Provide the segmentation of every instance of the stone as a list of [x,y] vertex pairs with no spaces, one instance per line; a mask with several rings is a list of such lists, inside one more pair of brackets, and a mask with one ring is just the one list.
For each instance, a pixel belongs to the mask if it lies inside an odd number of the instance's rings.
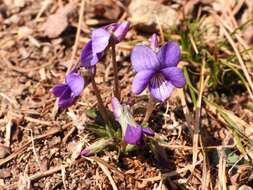
[[146,32],[154,32],[159,30],[159,27],[158,22],[160,23],[163,30],[168,30],[170,29],[177,24],[177,15],[176,11],[168,6],[163,5],[158,2],[159,1],[145,0],[136,0],[131,2],[128,8],[130,16],[130,21],[136,28]]

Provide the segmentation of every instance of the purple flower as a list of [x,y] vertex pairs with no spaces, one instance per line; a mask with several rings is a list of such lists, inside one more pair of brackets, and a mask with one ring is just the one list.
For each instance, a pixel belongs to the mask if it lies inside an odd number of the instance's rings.
[[125,105],[122,106],[116,97],[113,97],[112,100],[112,106],[114,115],[116,120],[120,123],[122,131],[122,138],[125,142],[129,144],[143,146],[144,144],[144,137],[145,135],[150,136],[154,136],[154,133],[151,128],[143,128],[138,124],[135,121],[131,113],[129,106]]
[[157,35],[155,33],[151,36],[150,41],[150,46],[152,50],[156,51],[156,50],[158,46],[158,42]]
[[127,125],[127,126],[124,137],[124,141],[128,143],[129,144],[137,145],[142,146],[144,145],[144,135],[153,136],[154,136],[154,133],[151,128],[142,128],[140,125],[136,124],[135,126]]
[[129,28],[129,22],[123,22],[119,24],[115,23],[114,23],[97,29],[92,32],[92,37],[90,41],[84,46],[81,52],[81,65],[86,68],[89,68],[97,64],[104,54],[105,50],[109,47],[110,44],[113,40],[113,43],[118,43],[123,40]]
[[79,74],[73,71],[72,70],[65,78],[65,84],[59,84],[53,87],[52,92],[55,96],[59,98],[58,102],[58,106],[61,108],[66,108],[70,106],[75,102],[76,98],[80,95],[84,88],[85,84],[85,82],[82,76]]
[[177,68],[177,64],[179,63],[180,57],[180,49],[179,45],[175,42],[169,42],[162,46],[158,52],[154,50],[157,43],[153,36],[151,42],[151,48],[143,45],[138,45],[133,48],[131,55],[131,62],[134,69],[137,73],[133,80],[132,87],[132,91],[137,94],[139,94],[148,86],[151,94],[154,98],[160,101],[165,101],[171,94],[174,87],[180,88],[184,87],[186,81],[181,69]]

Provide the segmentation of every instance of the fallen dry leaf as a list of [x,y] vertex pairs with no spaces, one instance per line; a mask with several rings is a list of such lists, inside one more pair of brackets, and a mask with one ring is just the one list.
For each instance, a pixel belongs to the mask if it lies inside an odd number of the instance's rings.
[[68,22],[68,17],[75,12],[75,11],[77,7],[76,3],[70,3],[60,9],[54,14],[48,17],[47,21],[44,24],[42,28],[42,30],[44,30],[46,36],[47,36],[50,38],[55,38],[59,36],[67,27],[69,23]]
[[12,173],[11,175],[11,171],[10,168],[6,168],[4,169],[0,169],[0,178],[2,179],[6,178],[11,177]]
[[5,158],[9,153],[10,155],[10,149],[7,147],[3,145],[0,145],[0,159],[3,158]]

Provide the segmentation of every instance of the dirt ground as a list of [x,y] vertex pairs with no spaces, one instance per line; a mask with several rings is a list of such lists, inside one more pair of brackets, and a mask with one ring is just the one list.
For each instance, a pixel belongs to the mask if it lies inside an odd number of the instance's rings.
[[[0,143],[0,189],[17,189],[21,190],[32,189],[114,189],[232,189],[244,190],[253,188],[252,156],[253,112],[252,100],[249,91],[253,77],[252,52],[253,29],[252,25],[253,13],[253,4],[245,0],[231,1],[232,16],[224,16],[220,1],[179,0],[175,1],[160,0],[156,2],[172,8],[177,12],[178,25],[170,33],[164,30],[164,39],[179,40],[183,48],[188,46],[183,43],[184,35],[191,34],[184,24],[198,20],[204,20],[197,30],[201,30],[203,25],[211,24],[205,32],[203,45],[197,34],[187,36],[192,53],[204,47],[216,59],[226,60],[226,68],[215,68],[212,59],[207,59],[207,68],[204,72],[210,79],[218,71],[225,83],[218,81],[216,87],[213,79],[203,90],[203,105],[194,107],[189,86],[182,90],[176,90],[167,102],[158,105],[149,122],[149,126],[159,135],[161,152],[165,153],[166,166],[162,164],[161,157],[157,159],[148,147],[118,157],[116,150],[107,150],[90,157],[81,157],[79,152],[89,144],[95,142],[98,137],[85,127],[90,123],[94,123],[94,119],[87,114],[87,110],[96,107],[97,103],[91,86],[87,87],[74,105],[67,109],[55,111],[55,98],[51,92],[53,86],[64,81],[65,74],[69,66],[79,62],[80,50],[88,41],[92,30],[102,25],[124,20],[131,20],[131,15],[127,10],[130,1],[106,0],[93,1],[77,0],[45,0],[41,1],[25,0],[0,0]],[[131,91],[131,82],[134,75],[130,62],[130,53],[135,43],[143,41],[148,44],[148,38],[153,34],[148,31],[143,31],[132,25],[125,41],[117,45],[117,60],[120,69],[119,74],[123,102],[134,100],[136,109],[145,109],[147,102],[147,95],[136,96]],[[113,70],[109,55],[97,67],[96,80],[107,108],[111,110],[110,104],[112,95]],[[247,55],[241,55],[248,71],[245,73],[229,40],[236,27],[229,31],[228,37],[223,33],[220,25],[213,30],[210,10],[232,26],[238,25],[241,37],[232,36],[235,45],[241,53],[247,51]],[[202,67],[197,64],[196,53],[192,56],[190,52],[183,52],[182,66],[192,69],[189,73],[193,86],[198,89]],[[236,72],[229,66],[230,62],[238,71],[244,80],[239,77],[233,80]],[[136,120],[141,121],[145,114],[140,110],[136,116]],[[240,28],[247,20],[250,24],[244,29]],[[248,48],[241,46],[241,38]],[[210,94],[219,94],[219,99],[214,96]],[[156,32],[161,34],[161,30]]]

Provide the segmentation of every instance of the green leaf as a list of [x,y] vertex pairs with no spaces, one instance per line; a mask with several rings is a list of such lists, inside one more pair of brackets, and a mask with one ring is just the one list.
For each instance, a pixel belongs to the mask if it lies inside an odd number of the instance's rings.
[[86,127],[89,131],[93,132],[99,136],[102,137],[108,137],[108,133],[105,127],[97,124],[87,124]]
[[95,119],[98,115],[97,110],[93,108],[90,109],[86,110],[85,111],[86,115],[91,118]]

